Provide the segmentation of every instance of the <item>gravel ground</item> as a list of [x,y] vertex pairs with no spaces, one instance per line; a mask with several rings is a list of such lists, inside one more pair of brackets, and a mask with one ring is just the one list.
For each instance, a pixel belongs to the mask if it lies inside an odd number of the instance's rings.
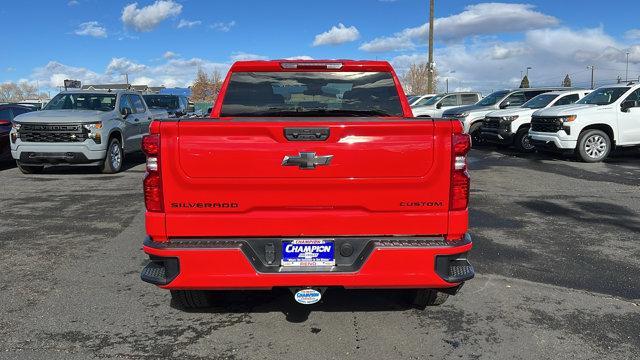
[[328,290],[321,304],[305,307],[295,304],[287,291],[224,294],[216,308],[203,312],[185,312],[171,305],[168,293],[140,281],[139,272],[146,261],[140,247],[144,234],[144,214],[140,180],[145,169],[140,156],[130,160],[122,174],[102,175],[87,169],[54,169],[41,175],[25,176],[8,164],[0,169],[0,359],[178,358],[199,359],[327,358],[460,359],[640,359],[640,151],[629,151],[601,164],[585,164],[543,155],[518,155],[509,151],[474,150],[470,158],[473,180],[471,214],[471,229],[475,243],[471,259],[479,274],[444,305],[421,312],[404,305],[402,292]]

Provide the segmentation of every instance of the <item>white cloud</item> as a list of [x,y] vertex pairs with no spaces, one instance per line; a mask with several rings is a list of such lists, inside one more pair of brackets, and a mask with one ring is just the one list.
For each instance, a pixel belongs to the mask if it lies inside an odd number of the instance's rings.
[[107,32],[106,28],[102,26],[96,21],[87,22],[81,23],[78,27],[74,32],[76,35],[85,36],[90,36],[98,38],[103,38],[107,37]]
[[[559,28],[531,30],[524,33],[524,38],[519,41],[500,41],[493,38],[476,38],[469,42],[449,44],[435,49],[435,57],[440,83],[440,90],[444,90],[444,79],[449,78],[449,90],[473,89],[481,91],[486,94],[493,90],[518,86],[521,72],[528,67],[532,67],[529,75],[532,86],[560,86],[566,74],[570,74],[574,86],[590,87],[590,71],[586,66],[594,64],[596,68],[595,74],[596,86],[615,82],[618,76],[625,78],[626,60],[626,51],[630,52],[630,78],[637,79],[640,74],[640,45],[629,45],[620,42],[605,32],[603,28],[572,29],[563,27]],[[426,52],[398,55],[390,60],[399,74],[403,74],[411,63],[427,62]]]
[[632,40],[640,40],[640,29],[631,29],[626,32],[625,33],[625,38]]
[[213,29],[223,32],[229,32],[236,24],[235,19],[234,21],[226,22],[217,22],[209,26]]
[[179,15],[182,10],[182,5],[177,3],[172,0],[157,0],[151,5],[139,8],[137,3],[133,3],[128,5],[123,8],[121,19],[126,26],[134,29],[140,32],[145,32],[150,31],[159,25],[163,21],[171,17]]
[[269,58],[268,57],[260,55],[242,52],[233,52],[230,58],[232,62],[233,61],[252,60],[266,60]]
[[[472,36],[519,32],[528,30],[544,28],[557,25],[560,21],[554,17],[534,10],[535,6],[528,4],[486,3],[467,6],[463,12],[446,17],[436,19],[434,25],[434,36],[441,41],[449,42],[461,40],[467,37]],[[360,50],[374,52],[381,52],[412,49],[416,47],[416,42],[425,43],[428,36],[428,26],[426,23],[419,26],[405,29],[390,36],[377,38],[361,45]]]
[[113,58],[107,67],[106,74],[129,74],[138,73],[147,69],[146,65],[135,63],[130,60],[126,58]]
[[306,55],[297,55],[299,56],[294,56],[285,58],[285,60],[314,60],[314,58],[310,56]]
[[359,30],[354,26],[347,27],[343,24],[339,22],[338,26],[334,26],[329,30],[320,34],[316,35],[312,46],[331,45],[336,45],[354,41],[359,39],[360,35]]
[[177,26],[178,29],[183,28],[190,28],[201,25],[202,23],[202,21],[198,20],[194,21],[190,21],[182,18]]
[[166,59],[171,59],[176,57],[177,55],[177,54],[171,51],[167,51],[163,54],[163,58]]
[[75,0],[71,0],[67,2],[67,5],[70,6],[74,6],[79,4],[79,1]]

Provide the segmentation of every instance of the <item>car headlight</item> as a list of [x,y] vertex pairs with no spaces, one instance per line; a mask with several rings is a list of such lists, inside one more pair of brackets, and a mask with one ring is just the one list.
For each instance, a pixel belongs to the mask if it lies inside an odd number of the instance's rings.
[[12,125],[12,129],[16,131],[17,131],[21,128],[21,124],[13,122]]
[[464,112],[466,113],[455,114],[454,117],[463,118],[468,116],[469,114],[469,112]]
[[511,122],[517,119],[518,119],[519,116],[518,115],[515,115],[511,116],[506,116],[502,117],[503,122],[504,121]]
[[100,130],[103,126],[103,122],[97,122],[93,123],[83,124],[83,127],[89,131],[88,137],[93,140],[96,144],[100,144],[101,142],[101,134]]
[[97,122],[93,123],[83,124],[83,127],[91,132],[94,132],[103,127],[103,123],[101,122]]
[[577,119],[577,115],[569,115],[565,116],[560,116],[558,119],[564,123],[571,122],[572,122]]

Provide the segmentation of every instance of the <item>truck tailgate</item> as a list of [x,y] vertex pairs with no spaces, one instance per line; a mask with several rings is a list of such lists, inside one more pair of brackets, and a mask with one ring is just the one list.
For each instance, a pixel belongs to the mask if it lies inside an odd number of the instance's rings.
[[[428,119],[389,119],[367,118],[326,119],[293,118],[271,119],[257,118],[228,120],[194,119],[161,123],[162,175],[167,232],[175,237],[220,236],[323,236],[376,235],[434,235],[447,233],[451,159],[451,122]],[[305,131],[327,138],[323,140],[303,140]],[[287,157],[303,161],[285,166],[282,161]]]

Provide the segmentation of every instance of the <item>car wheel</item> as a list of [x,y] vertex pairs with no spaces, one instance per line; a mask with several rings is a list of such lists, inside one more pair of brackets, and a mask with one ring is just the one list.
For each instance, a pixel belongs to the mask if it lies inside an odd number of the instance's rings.
[[104,162],[102,166],[102,173],[116,173],[120,171],[122,167],[122,164],[124,159],[122,147],[119,140],[114,137],[109,141],[109,145],[107,148],[106,156]]
[[37,166],[39,165],[34,166],[28,165],[24,165],[17,161],[16,164],[20,171],[24,174],[37,174],[42,172],[44,168],[44,166]]
[[473,124],[472,124],[470,128],[469,133],[471,137],[472,146],[481,146],[486,145],[486,141],[481,137],[481,130],[482,122],[480,121]]
[[577,154],[580,159],[581,160],[588,163],[593,163],[602,161],[608,156],[611,150],[611,139],[605,132],[595,129],[585,131],[579,136],[577,147]]
[[516,134],[514,140],[514,145],[518,151],[528,153],[532,152],[536,149],[531,142],[528,134],[529,130],[527,127],[523,129],[519,129]]
[[212,305],[211,295],[210,292],[201,290],[171,290],[171,295],[172,299],[177,306],[181,308],[186,310],[195,309],[201,309],[210,308]]
[[423,310],[429,306],[438,306],[444,304],[447,300],[449,296],[448,294],[435,290],[431,289],[417,289],[412,291],[412,304],[415,308]]

